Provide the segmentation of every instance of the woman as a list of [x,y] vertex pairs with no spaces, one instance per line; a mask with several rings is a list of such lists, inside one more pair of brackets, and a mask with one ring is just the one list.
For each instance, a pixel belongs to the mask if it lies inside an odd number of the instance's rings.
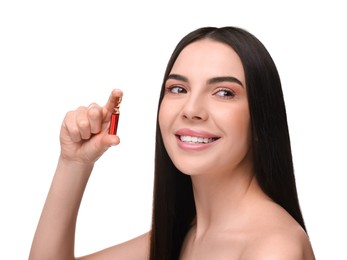
[[[253,35],[242,29],[232,27],[218,28],[207,27],[195,30],[181,40],[174,51],[166,69],[159,102],[156,139],[154,198],[152,230],[134,239],[80,259],[232,259],[315,259],[307,235],[297,196],[285,108],[280,81],[276,67],[266,49]],[[122,96],[122,91],[114,90],[104,108],[94,104],[68,113],[61,127],[61,153],[53,182],[33,242],[30,259],[74,259],[74,233],[79,205],[87,182],[95,162],[109,147],[119,143],[119,137],[107,134],[107,129],[116,98]]]

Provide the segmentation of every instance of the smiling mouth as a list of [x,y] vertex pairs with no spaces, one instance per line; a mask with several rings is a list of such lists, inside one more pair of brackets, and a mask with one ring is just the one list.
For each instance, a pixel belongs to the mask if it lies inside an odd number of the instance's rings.
[[176,136],[180,141],[191,144],[206,144],[211,143],[219,139],[219,137],[206,138],[202,137],[190,136],[184,136],[176,135]]

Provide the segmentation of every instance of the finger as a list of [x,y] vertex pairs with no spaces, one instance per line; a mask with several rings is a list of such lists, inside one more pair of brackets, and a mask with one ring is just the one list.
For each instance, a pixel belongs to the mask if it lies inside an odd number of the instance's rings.
[[91,133],[90,124],[88,119],[87,114],[88,109],[85,107],[81,107],[77,109],[75,115],[76,124],[78,128],[81,138],[85,140],[89,139],[91,137]]
[[106,104],[103,109],[103,113],[104,121],[108,122],[110,120],[110,116],[113,111],[116,104],[118,98],[122,98],[123,96],[123,92],[119,89],[114,89],[111,93],[111,94]]
[[94,142],[93,148],[96,148],[95,153],[96,151],[95,157],[98,158],[112,146],[118,145],[120,142],[119,137],[115,135],[110,135],[106,132],[108,131],[103,131],[103,133],[98,135],[93,136]]
[[72,142],[78,142],[82,140],[75,118],[75,112],[73,111],[71,111],[67,113],[63,122],[63,123],[62,127],[65,128]]
[[102,128],[102,123],[103,118],[102,111],[102,107],[101,107],[95,103],[92,103],[88,108],[87,112],[87,116],[89,121],[90,126],[90,130],[92,134],[96,134],[100,132]]
[[102,137],[101,142],[102,147],[104,147],[105,151],[109,148],[109,147],[118,145],[120,142],[119,136],[106,134]]

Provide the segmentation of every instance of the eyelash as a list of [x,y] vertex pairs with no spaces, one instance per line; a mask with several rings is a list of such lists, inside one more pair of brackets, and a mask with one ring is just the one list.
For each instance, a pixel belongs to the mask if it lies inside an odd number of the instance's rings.
[[[168,93],[175,94],[182,94],[187,93],[186,89],[184,87],[176,85],[172,85],[174,86],[167,87],[166,90]],[[181,92],[178,91],[179,88]],[[177,89],[175,92],[174,89]]]
[[[221,88],[216,91],[215,91],[214,95],[224,99],[231,99],[235,97],[235,92],[232,90],[228,88]],[[167,87],[166,90],[167,93],[178,95],[187,93],[187,91],[184,87],[177,85],[172,85],[174,86]],[[220,92],[224,92],[224,95],[219,95],[218,93]]]
[[[213,94],[216,95],[222,98],[227,99],[231,99],[235,97],[235,92],[233,90],[226,88],[221,88],[219,89]],[[224,94],[227,94],[222,96],[217,94],[219,93],[219,92],[224,92]]]

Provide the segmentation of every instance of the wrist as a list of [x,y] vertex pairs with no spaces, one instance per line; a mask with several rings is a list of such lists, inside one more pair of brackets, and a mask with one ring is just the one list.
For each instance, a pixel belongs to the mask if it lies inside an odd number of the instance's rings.
[[68,159],[60,155],[58,163],[58,166],[63,168],[69,171],[78,172],[91,173],[95,163],[93,162],[86,162],[75,160]]

